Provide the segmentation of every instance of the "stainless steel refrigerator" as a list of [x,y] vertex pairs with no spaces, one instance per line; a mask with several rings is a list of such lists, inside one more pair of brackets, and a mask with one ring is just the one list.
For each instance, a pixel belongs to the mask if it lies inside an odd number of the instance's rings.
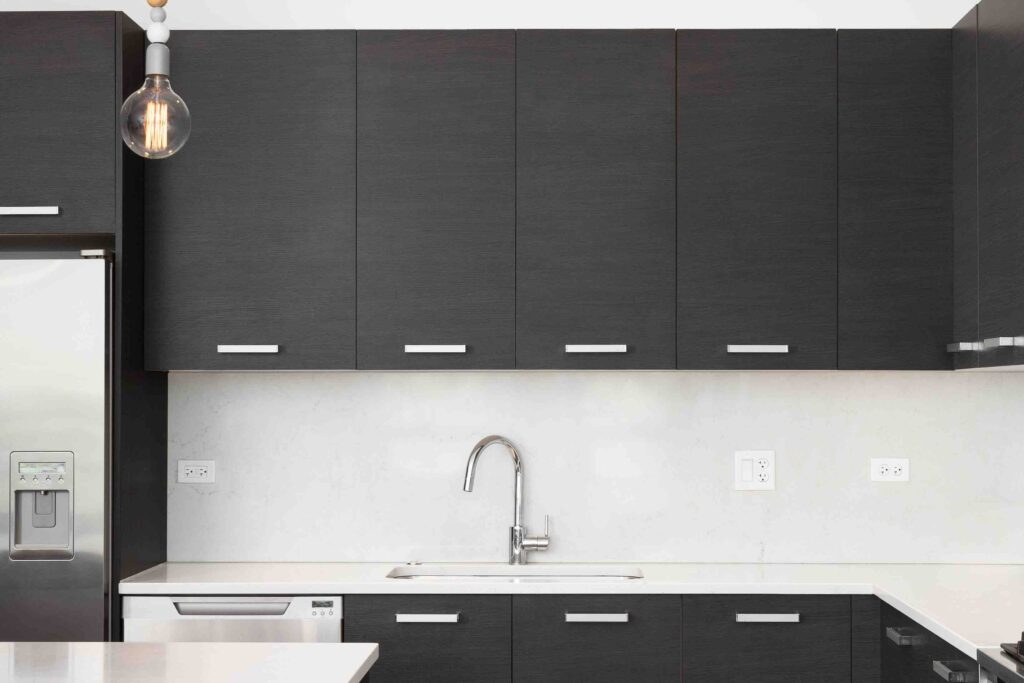
[[105,258],[83,258],[97,254],[77,251],[65,258],[31,258],[0,255],[0,641],[98,641],[105,640],[109,581],[108,543],[109,433],[109,333],[111,265]]

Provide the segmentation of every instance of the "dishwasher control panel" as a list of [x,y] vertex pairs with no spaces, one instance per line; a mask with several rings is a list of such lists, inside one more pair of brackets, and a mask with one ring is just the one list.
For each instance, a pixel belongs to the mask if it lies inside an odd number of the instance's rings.
[[[313,599],[311,602],[311,616],[316,617],[335,617],[336,604],[334,599]],[[340,614],[340,606],[337,606],[338,614]]]

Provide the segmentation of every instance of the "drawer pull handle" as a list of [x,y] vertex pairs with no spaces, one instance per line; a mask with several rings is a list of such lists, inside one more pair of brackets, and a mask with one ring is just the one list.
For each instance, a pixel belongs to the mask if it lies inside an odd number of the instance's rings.
[[898,646],[903,647],[912,646],[922,644],[923,640],[921,636],[912,629],[907,627],[886,627],[886,634],[887,638]]
[[1024,337],[1017,336],[1019,337],[995,337],[985,339],[982,343],[984,350],[999,348],[1015,347],[1024,346]]
[[217,353],[222,354],[275,354],[279,352],[279,345],[217,345]]
[[59,214],[59,206],[0,206],[0,215],[11,216],[55,215]]
[[978,680],[977,669],[966,663],[958,661],[941,661],[935,660],[933,663],[933,671],[937,674],[945,681],[952,683],[976,683]]
[[629,620],[629,613],[572,613],[566,612],[565,617],[565,623],[627,623]]
[[432,353],[445,354],[463,354],[467,352],[467,345],[404,345],[404,352],[408,354],[428,354]]
[[736,623],[799,623],[801,619],[800,613],[736,613],[735,617]]
[[611,353],[628,353],[628,346],[624,344],[566,344],[564,353],[573,354]]
[[979,342],[959,342],[946,345],[946,349],[948,353],[977,352],[983,350],[983,343]]
[[727,344],[727,353],[734,354],[787,354],[791,351],[789,345],[745,345]]
[[459,623],[460,613],[453,613],[451,614],[395,614],[396,623]]

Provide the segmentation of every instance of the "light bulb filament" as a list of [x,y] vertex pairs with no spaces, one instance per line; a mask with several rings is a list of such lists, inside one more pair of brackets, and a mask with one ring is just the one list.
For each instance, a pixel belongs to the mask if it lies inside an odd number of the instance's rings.
[[167,148],[168,138],[168,107],[165,102],[151,101],[147,103],[144,126],[146,147],[152,150],[163,150]]

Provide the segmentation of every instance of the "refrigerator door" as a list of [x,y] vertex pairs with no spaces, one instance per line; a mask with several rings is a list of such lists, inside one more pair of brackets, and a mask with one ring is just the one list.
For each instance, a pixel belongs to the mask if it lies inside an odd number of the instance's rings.
[[109,263],[102,259],[0,259],[0,641],[99,641],[105,639],[106,599],[107,390]]

